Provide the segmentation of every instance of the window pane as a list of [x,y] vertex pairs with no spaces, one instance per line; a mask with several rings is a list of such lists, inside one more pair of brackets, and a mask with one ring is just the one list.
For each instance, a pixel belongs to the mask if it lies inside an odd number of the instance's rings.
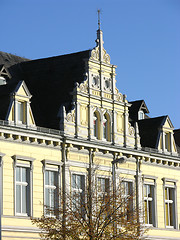
[[49,207],[50,205],[50,195],[49,190],[47,187],[45,190],[45,205]]
[[174,216],[175,218],[174,213],[173,209],[174,210],[173,208],[173,204],[169,204],[169,211],[170,217],[169,215],[170,219],[170,226],[174,226]]
[[78,175],[76,177],[76,184],[77,184],[76,188],[81,189],[81,177],[82,176]]
[[26,193],[27,187],[26,186],[22,186],[22,213],[27,213],[27,209],[26,206],[27,202]]
[[45,171],[45,185],[49,185],[49,171]]
[[52,188],[50,191],[50,199],[51,199],[50,203],[50,207],[53,208],[55,207],[55,203],[54,205],[55,201],[55,197],[54,199],[55,195],[54,197],[55,192]]
[[173,201],[174,199],[174,189],[173,188],[169,188],[169,199]]
[[145,214],[145,223],[148,224],[148,220],[147,207],[147,201],[144,202]]
[[168,204],[166,202],[165,207],[165,211],[166,221],[166,225],[169,226],[169,219],[168,208]]
[[26,168],[21,168],[22,170],[22,182],[26,182],[27,180],[27,175],[26,177],[27,171],[26,173]]
[[21,181],[20,172],[20,167],[16,167],[16,181]]
[[152,221],[153,217],[152,218],[153,205],[152,207],[153,202],[152,201],[148,201],[148,206],[149,204],[148,208],[149,206],[149,224],[152,224],[153,223],[153,219]]
[[76,176],[77,175],[73,174],[72,179],[72,187],[75,188],[76,188]]
[[17,213],[21,213],[21,186],[17,185],[16,186],[16,211]]
[[169,189],[165,188],[165,199],[168,200],[168,190]]
[[144,185],[144,197],[147,197],[147,185]]
[[51,181],[50,185],[54,186],[55,184],[55,172],[51,171],[50,174]]

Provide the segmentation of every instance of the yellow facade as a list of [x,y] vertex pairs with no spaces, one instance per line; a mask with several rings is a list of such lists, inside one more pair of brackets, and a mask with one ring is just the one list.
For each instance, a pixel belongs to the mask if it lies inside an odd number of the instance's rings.
[[[91,160],[96,169],[95,176],[112,180],[112,167],[113,161],[117,161],[116,168],[116,182],[125,181],[131,183],[138,197],[138,203],[145,211],[146,216],[142,216],[145,225],[149,230],[147,234],[149,239],[180,239],[179,223],[180,219],[180,159],[173,136],[173,126],[168,116],[161,125],[154,148],[143,146],[140,127],[137,123],[132,123],[128,116],[132,104],[127,101],[126,96],[121,94],[116,87],[115,70],[117,66],[110,64],[110,58],[104,49],[101,41],[102,31],[98,30],[99,41],[96,47],[92,50],[90,58],[86,62],[86,68],[87,79],[74,87],[73,94],[74,107],[67,111],[62,104],[60,111],[61,129],[55,130],[36,126],[31,105],[31,96],[25,82],[20,82],[11,98],[6,121],[0,121],[0,163],[2,189],[1,190],[1,205],[2,211],[1,222],[2,240],[25,239],[40,239],[39,234],[40,230],[36,226],[32,225],[31,218],[43,216],[46,197],[46,173],[57,173],[58,185],[61,189],[65,185],[67,191],[71,191],[73,175],[87,177],[87,170]],[[28,194],[25,198],[26,206],[23,202],[23,186],[27,187]],[[23,178],[23,170],[28,176],[25,182],[17,177]],[[22,112],[18,112],[19,103],[26,107],[20,106]],[[147,195],[148,188],[152,193]],[[147,210],[147,204],[152,207]]]

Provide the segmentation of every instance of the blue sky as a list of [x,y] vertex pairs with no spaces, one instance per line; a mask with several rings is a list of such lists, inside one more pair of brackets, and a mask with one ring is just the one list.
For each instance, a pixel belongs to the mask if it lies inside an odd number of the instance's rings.
[[31,59],[42,58],[75,52],[93,48],[95,44],[97,25],[97,8],[101,9],[101,19],[104,36],[104,46],[111,58],[111,63],[117,65],[117,86],[122,93],[127,95],[128,101],[144,99],[150,111],[149,117],[154,117],[164,115],[169,115],[175,128],[180,128],[180,29],[179,25],[180,21],[180,0],[25,0],[0,0],[0,7],[1,11],[0,18],[1,25],[0,50]]

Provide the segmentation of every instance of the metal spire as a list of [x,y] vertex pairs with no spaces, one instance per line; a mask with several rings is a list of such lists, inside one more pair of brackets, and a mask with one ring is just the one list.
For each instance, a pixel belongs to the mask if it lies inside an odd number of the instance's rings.
[[97,37],[96,41],[97,45],[98,48],[99,46],[99,60],[102,61],[103,59],[103,33],[100,27],[101,27],[100,24],[101,26],[100,18],[100,14],[101,12],[99,8],[98,11],[98,24]]
[[100,18],[100,14],[101,10],[99,9],[97,10],[98,14],[98,28],[100,31],[100,24],[101,26]]

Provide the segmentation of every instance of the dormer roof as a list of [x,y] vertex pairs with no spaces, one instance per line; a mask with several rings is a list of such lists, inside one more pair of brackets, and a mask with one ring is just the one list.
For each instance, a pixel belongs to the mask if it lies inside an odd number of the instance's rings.
[[140,120],[138,122],[140,138],[140,140],[142,147],[156,148],[157,147],[157,143],[159,136],[159,134],[160,130],[166,121],[167,118],[170,118],[167,116],[160,116],[162,117],[151,118]]
[[132,105],[131,106],[129,109],[129,115],[131,120],[136,121],[138,120],[138,113],[139,111],[143,111],[146,115],[147,113],[148,115],[149,111],[146,104],[144,100],[135,100],[137,101],[132,101],[128,102]]

